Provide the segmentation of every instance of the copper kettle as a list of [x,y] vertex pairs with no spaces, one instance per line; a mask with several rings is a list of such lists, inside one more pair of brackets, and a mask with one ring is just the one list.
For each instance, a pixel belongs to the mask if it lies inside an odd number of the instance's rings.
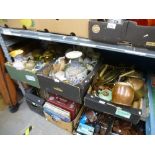
[[116,83],[115,83],[113,88],[112,91],[112,102],[116,103],[117,104],[128,106],[131,106],[133,102],[134,98],[134,89],[132,85],[130,83],[126,82],[118,82]]

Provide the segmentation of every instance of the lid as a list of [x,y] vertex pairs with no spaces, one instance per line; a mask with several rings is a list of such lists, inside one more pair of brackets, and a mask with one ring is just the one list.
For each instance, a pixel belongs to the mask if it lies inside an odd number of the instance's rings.
[[66,56],[65,54],[66,58],[71,59],[76,59],[81,57],[82,56],[82,52],[80,51],[73,51],[66,53]]

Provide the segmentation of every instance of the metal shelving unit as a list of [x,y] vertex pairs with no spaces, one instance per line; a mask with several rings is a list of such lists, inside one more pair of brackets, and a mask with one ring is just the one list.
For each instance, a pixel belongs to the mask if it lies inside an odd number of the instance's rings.
[[5,44],[8,48],[9,47],[23,40],[25,38],[9,38],[11,37],[6,35],[4,36],[3,37],[4,42],[5,40]]
[[56,34],[44,32],[40,32],[27,30],[20,30],[8,28],[2,28],[1,26],[0,31],[0,33],[5,35],[16,36],[20,37],[36,39],[50,41],[58,42],[63,43],[75,45],[77,45],[89,47],[111,51],[128,54],[140,56],[151,58],[155,58],[155,51],[150,50],[142,48],[139,48],[122,45],[113,45],[105,43],[98,42],[87,39],[77,37],[73,36],[69,36]]
[[[155,58],[155,51],[150,50],[141,48],[131,47],[123,45],[113,45],[105,43],[98,42],[87,39],[81,38],[74,36],[70,36],[55,34],[51,33],[34,31],[26,30],[21,30],[8,28],[4,28],[0,27],[0,44],[2,48],[6,58],[9,62],[12,62],[11,58],[8,53],[7,46],[2,35],[16,36],[19,37],[26,38],[37,39],[46,41],[50,41],[75,45],[90,47],[104,50],[109,51],[128,54],[133,55],[149,58]],[[150,110],[150,115],[148,119],[147,121],[146,119],[146,133],[149,134],[155,134],[155,129],[154,125],[155,119],[155,112],[154,110]],[[151,87],[149,82],[148,81],[149,91],[149,103],[150,109],[152,109],[154,104],[152,99],[151,92]],[[24,95],[25,93],[24,88],[23,88],[21,83],[19,81],[18,83],[20,88],[23,93]]]

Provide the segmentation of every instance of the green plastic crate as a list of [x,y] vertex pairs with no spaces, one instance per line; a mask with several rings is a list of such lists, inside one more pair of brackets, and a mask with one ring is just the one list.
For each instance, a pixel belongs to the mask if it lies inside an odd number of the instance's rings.
[[40,87],[37,76],[36,77],[36,73],[33,72],[28,70],[18,70],[11,65],[11,64],[7,62],[5,65],[8,72],[12,79],[20,81],[35,87],[40,88]]

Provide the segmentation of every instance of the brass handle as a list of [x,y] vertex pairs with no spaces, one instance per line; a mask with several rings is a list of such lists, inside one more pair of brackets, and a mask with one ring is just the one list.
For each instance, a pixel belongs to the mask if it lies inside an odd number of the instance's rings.
[[99,76],[101,78],[107,69],[108,67],[107,63],[100,73]]
[[119,76],[119,80],[117,81],[120,81],[122,77],[124,77],[131,74],[135,72],[135,70],[132,70]]

